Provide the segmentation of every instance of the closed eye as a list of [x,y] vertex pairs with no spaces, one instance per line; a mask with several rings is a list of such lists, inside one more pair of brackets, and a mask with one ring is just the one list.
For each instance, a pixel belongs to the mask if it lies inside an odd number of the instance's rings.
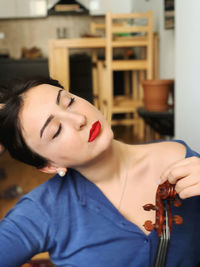
[[72,105],[75,100],[74,96],[73,98],[72,96],[68,105],[68,107]]
[[[53,135],[52,139],[56,138],[60,133],[62,129],[62,126],[60,122],[58,129],[54,135]],[[73,97],[71,97],[70,101],[67,107],[71,106],[75,100],[75,98]]]
[[60,133],[62,129],[62,127],[61,122],[60,124],[57,131],[56,132],[53,136],[52,139],[56,138]]

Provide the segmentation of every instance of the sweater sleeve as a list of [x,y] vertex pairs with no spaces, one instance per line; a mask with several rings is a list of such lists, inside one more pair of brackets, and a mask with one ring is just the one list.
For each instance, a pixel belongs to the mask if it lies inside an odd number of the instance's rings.
[[180,140],[172,140],[172,141],[183,144],[186,148],[186,155],[185,156],[186,158],[196,156],[194,157],[199,157],[200,159],[200,154],[197,152],[191,149],[184,141]]
[[31,258],[36,254],[48,250],[50,246],[49,230],[49,219],[47,215],[41,208],[38,204],[34,202],[30,199],[26,198],[19,201],[17,205],[12,209],[0,223],[0,265],[6,267],[14,267],[19,266],[24,263]]

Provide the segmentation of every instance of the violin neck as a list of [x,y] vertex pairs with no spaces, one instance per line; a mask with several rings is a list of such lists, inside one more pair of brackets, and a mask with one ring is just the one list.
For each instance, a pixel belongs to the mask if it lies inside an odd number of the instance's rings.
[[160,238],[156,256],[155,261],[154,267],[165,267],[165,262],[166,262],[168,246],[170,238],[170,234],[168,235],[164,230]]

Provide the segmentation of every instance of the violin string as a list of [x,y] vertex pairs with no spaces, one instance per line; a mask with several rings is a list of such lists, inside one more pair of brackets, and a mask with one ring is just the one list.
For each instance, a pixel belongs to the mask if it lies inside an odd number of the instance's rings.
[[166,235],[167,227],[167,210],[165,205],[165,224],[163,230],[163,245],[160,261],[159,266],[161,267],[165,267],[166,256],[167,252],[167,233]]
[[164,250],[165,242],[164,232],[162,232],[160,239],[159,250],[158,259],[157,257],[156,267],[164,267],[163,264],[163,254]]
[[163,255],[163,267],[165,266],[166,259],[167,255],[167,252],[169,240],[169,232],[168,217],[168,203],[165,203],[165,226],[164,230],[165,234],[165,245]]
[[160,238],[159,246],[157,252],[155,265],[153,266],[158,267],[165,267],[166,258],[167,254],[168,246],[170,238],[170,234],[168,222],[168,210],[166,206],[170,204],[169,203],[165,203],[165,227],[163,227],[163,230],[161,235]]
[[169,239],[169,231],[168,216],[168,210],[166,206],[165,215],[165,237],[166,235],[165,250],[164,263],[164,265],[166,260],[168,247]]
[[156,258],[155,267],[159,267],[160,261],[160,257],[162,249],[162,241],[163,243],[162,234],[159,241],[159,246],[157,252]]
[[163,233],[163,242],[162,251],[160,259],[160,264],[159,265],[160,267],[164,267],[165,258],[166,254],[166,233],[164,228]]
[[160,266],[164,267],[165,266],[166,254],[167,251],[166,250],[167,245],[166,232],[164,228],[164,238],[163,251],[161,263],[162,265]]
[[165,265],[167,254],[169,239],[170,235],[169,237],[169,231],[168,216],[168,207],[169,203],[167,203],[169,202],[165,203],[165,230],[164,228],[165,234],[165,246],[163,256],[163,266],[165,266]]
[[158,255],[157,256],[155,267],[164,267],[165,250],[165,241],[166,243],[165,236],[165,232],[163,231],[160,238],[159,251]]

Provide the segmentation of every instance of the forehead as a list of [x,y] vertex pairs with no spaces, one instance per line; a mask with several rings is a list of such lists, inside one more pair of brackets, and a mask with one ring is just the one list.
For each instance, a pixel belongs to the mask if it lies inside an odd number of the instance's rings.
[[58,92],[61,88],[46,84],[43,84],[32,88],[26,92],[23,96],[23,104],[19,114],[19,119],[22,130],[22,133],[26,141],[31,145],[30,142],[32,143],[33,141],[38,139],[40,130],[46,120],[51,113],[52,111],[53,105],[55,105]]
[[22,118],[24,118],[31,115],[35,115],[38,113],[37,110],[42,108],[44,109],[48,109],[49,106],[49,108],[55,103],[57,94],[60,89],[60,88],[51,85],[45,84],[43,84],[32,88],[26,92],[23,96],[23,104],[21,110],[21,114]]
[[41,99],[41,100],[44,99],[45,101],[45,98],[55,96],[55,95],[61,88],[47,84],[43,84],[34,87],[30,89],[25,93],[23,97],[24,99],[24,103],[26,103],[28,101],[30,103],[34,101],[34,100]]

